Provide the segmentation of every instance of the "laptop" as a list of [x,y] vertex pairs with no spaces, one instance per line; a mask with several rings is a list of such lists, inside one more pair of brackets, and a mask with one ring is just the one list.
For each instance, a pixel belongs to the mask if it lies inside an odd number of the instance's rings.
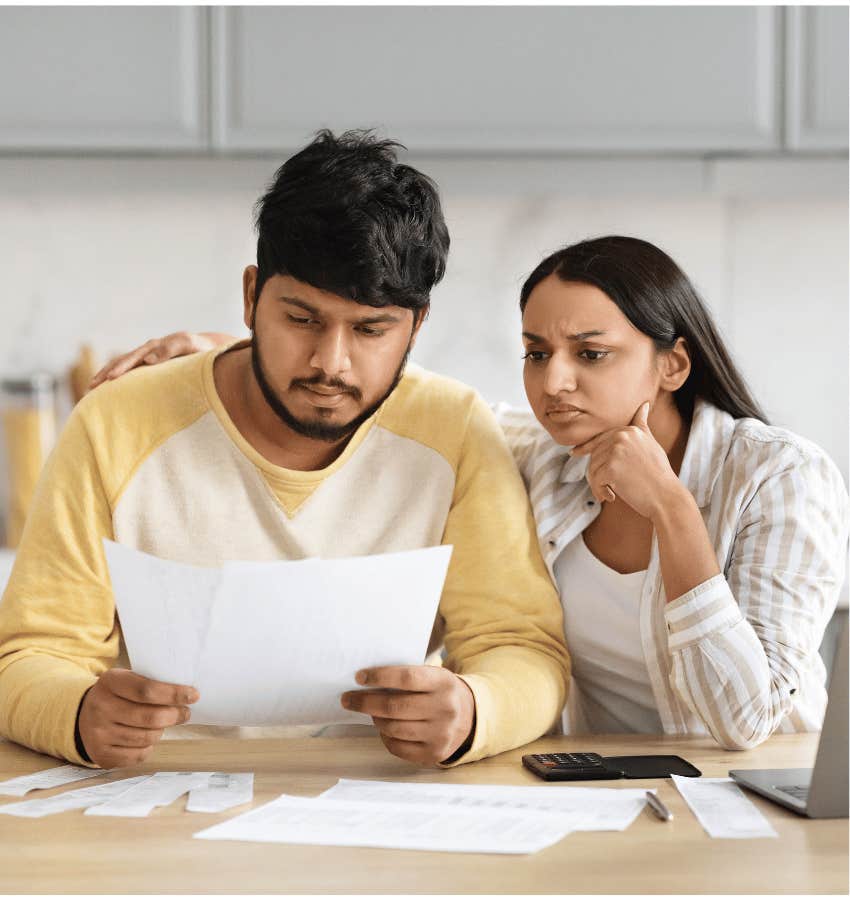
[[799,814],[814,818],[848,818],[848,625],[844,626],[833,666],[828,702],[814,769],[730,770],[728,776],[741,785]]

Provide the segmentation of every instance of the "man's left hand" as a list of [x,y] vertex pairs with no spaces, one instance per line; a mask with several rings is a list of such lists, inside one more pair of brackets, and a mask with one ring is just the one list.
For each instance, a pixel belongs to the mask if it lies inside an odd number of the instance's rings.
[[403,759],[422,765],[433,765],[449,758],[469,737],[474,724],[475,708],[474,696],[466,683],[455,674],[439,666],[389,666],[366,669],[357,673],[356,680],[367,689],[343,693],[341,703],[344,708],[371,716],[384,744],[391,753]]

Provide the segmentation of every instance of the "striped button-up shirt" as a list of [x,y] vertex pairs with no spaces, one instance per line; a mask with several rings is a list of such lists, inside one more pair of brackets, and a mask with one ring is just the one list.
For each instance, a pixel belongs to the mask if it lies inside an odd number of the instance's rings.
[[[850,517],[847,490],[836,466],[818,446],[790,432],[752,419],[735,419],[707,402],[697,401],[679,478],[696,499],[722,572],[668,603],[662,582],[657,541],[654,536],[640,603],[640,636],[653,692],[665,734],[710,734],[726,749],[745,749],[756,745],[774,732],[819,731],[826,706],[825,671],[818,649],[843,584]],[[529,413],[501,406],[496,411],[529,491],[541,548],[552,578],[555,559],[601,512],[586,479],[588,457],[571,458],[569,449],[554,442]],[[569,731],[577,711],[569,702],[562,726]],[[569,581],[559,585],[563,605],[570,603]]]

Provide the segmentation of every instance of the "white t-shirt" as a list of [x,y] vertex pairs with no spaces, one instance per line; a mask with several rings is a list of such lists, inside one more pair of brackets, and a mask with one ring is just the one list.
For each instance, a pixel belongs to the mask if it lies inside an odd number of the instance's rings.
[[646,571],[624,574],[618,573],[596,558],[587,547],[581,534],[564,548],[555,562],[554,569],[564,611],[564,626],[567,644],[570,651],[575,685],[579,691],[580,708],[585,725],[594,733],[662,733],[663,729],[656,705],[644,656],[639,625],[639,606]]

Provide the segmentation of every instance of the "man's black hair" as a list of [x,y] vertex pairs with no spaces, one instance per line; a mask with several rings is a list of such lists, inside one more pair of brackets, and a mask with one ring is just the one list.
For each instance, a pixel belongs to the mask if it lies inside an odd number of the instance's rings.
[[371,131],[351,130],[336,137],[328,130],[321,130],[312,142],[284,163],[256,207],[258,271],[255,298],[259,298],[265,280],[276,274],[286,274],[315,287],[372,307],[395,305],[412,309],[416,315],[428,306],[431,288],[443,278],[450,241],[435,183],[416,169],[397,161],[398,142],[377,139]]

